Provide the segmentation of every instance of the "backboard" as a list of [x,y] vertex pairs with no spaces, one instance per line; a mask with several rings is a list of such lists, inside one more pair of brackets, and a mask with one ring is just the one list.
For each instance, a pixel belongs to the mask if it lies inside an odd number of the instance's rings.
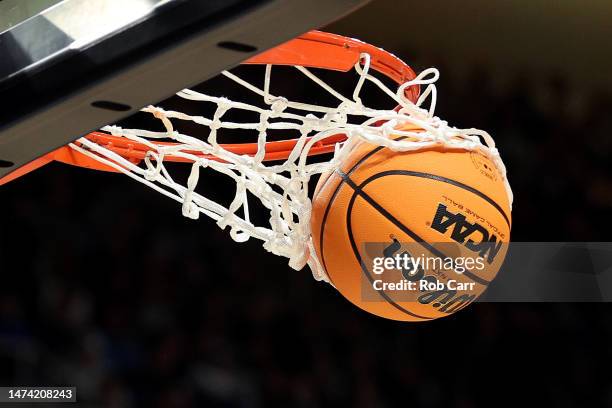
[[166,98],[183,88],[195,85],[254,55],[340,17],[368,1],[364,0],[131,0],[1,0],[0,8],[0,97],[3,107],[0,111],[0,178],[38,157],[70,142],[91,131],[130,115],[146,105]]

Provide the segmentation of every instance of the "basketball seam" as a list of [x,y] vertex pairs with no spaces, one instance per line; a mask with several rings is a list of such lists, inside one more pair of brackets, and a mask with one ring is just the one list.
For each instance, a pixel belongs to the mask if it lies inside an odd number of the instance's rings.
[[[345,181],[341,178],[326,207],[323,218],[321,222],[321,229],[319,239],[319,244],[321,260],[322,266],[331,282],[334,283],[331,277],[327,271],[325,260],[323,243],[324,239],[324,234],[326,223],[327,218],[329,214],[331,206],[340,191],[341,188]],[[352,168],[350,168],[347,174],[350,174],[362,164],[366,160],[384,148],[384,146],[378,146],[362,156],[354,165]],[[325,183],[329,182],[332,178],[333,174],[332,174]],[[402,140],[407,137],[401,137],[397,140]]]
[[[361,268],[363,273],[371,284],[374,283],[369,273],[369,272],[364,264],[354,239],[352,231],[352,225],[351,218],[352,208],[355,202],[356,197],[360,195],[355,189],[354,192],[349,202],[347,209],[346,220],[347,232],[352,250]],[[382,290],[373,289],[391,305],[400,311],[408,315],[424,320],[431,320],[435,318],[429,317],[419,315],[408,310],[398,304],[392,299]],[[352,180],[348,179],[347,184],[352,183]]]
[[[341,189],[345,179],[341,178],[326,207],[323,218],[321,222],[321,228],[319,240],[320,242],[319,246],[321,255],[321,262],[327,274],[327,271],[325,260],[323,243],[324,239],[324,232],[327,218],[329,214],[331,206]],[[351,174],[365,161],[383,149],[384,149],[384,146],[379,146],[365,153],[349,170],[347,174]],[[391,300],[387,298],[387,301],[403,313],[425,320],[431,320],[434,318],[425,317],[417,315],[409,311],[404,309]],[[360,257],[358,256],[358,261],[363,270],[363,266]],[[352,238],[352,234],[349,233],[349,238],[351,242],[351,246],[353,246]],[[328,273],[327,275],[333,285],[333,280],[331,276]],[[324,183],[328,183],[332,178],[331,175]],[[406,139],[406,137],[402,136],[396,140]],[[368,275],[365,276],[369,279]]]
[[441,176],[428,173],[406,170],[386,170],[371,176],[363,182],[361,183],[360,187],[382,177],[390,175],[405,175],[436,180],[453,185],[468,191],[478,196],[486,201],[494,207],[503,217],[509,227],[511,224],[509,218],[505,213],[499,204],[485,194],[474,188],[458,181]]
[[[421,245],[440,258],[446,258],[446,255],[431,245],[410,229],[403,224],[371,197],[360,188],[367,183],[367,180],[361,184],[361,186],[357,186],[347,174],[338,169],[336,171],[343,179],[346,183],[349,186],[359,195],[386,218]],[[463,275],[484,286],[488,286],[490,282],[474,274],[470,271],[466,270]]]

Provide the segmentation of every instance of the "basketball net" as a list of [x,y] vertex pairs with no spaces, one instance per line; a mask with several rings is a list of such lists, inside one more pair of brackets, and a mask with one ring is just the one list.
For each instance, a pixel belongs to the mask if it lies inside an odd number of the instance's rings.
[[[312,204],[308,194],[308,186],[314,176],[338,168],[356,143],[364,142],[402,152],[442,146],[478,152],[488,157],[497,167],[504,180],[510,204],[512,193],[506,177],[506,170],[493,140],[487,132],[476,129],[456,129],[434,115],[437,94],[435,84],[439,76],[437,69],[430,68],[392,90],[371,73],[371,55],[363,52],[352,70],[358,78],[351,94],[343,95],[304,66],[294,66],[299,75],[319,86],[338,101],[332,106],[322,106],[288,99],[270,92],[273,76],[273,64],[266,64],[263,89],[228,71],[221,72],[238,86],[262,100],[266,108],[186,89],[177,93],[179,97],[198,104],[212,104],[215,108],[212,117],[195,116],[150,105],[142,110],[160,121],[166,130],[162,132],[107,126],[101,130],[128,142],[146,146],[145,158],[140,165],[120,154],[107,143],[100,143],[91,137],[84,137],[69,145],[71,149],[119,172],[179,202],[184,216],[195,219],[203,214],[215,220],[220,229],[228,228],[231,238],[241,243],[252,237],[261,240],[265,249],[277,255],[287,257],[292,268],[300,270],[308,263],[315,279],[329,281],[315,254],[311,236],[310,223]],[[199,175],[203,168],[209,168],[234,180],[236,187],[234,197],[228,205],[222,205],[205,194],[206,182]],[[253,154],[238,154],[219,142],[227,129],[249,130],[258,141]],[[273,156],[272,144],[267,139],[268,131],[281,129],[300,132],[286,158],[268,163]],[[360,96],[366,83],[379,87],[397,109],[382,110],[369,108]],[[191,167],[189,176],[185,184],[175,181],[165,160],[168,156]],[[260,226],[251,221],[249,200],[259,200],[269,213],[269,223]],[[176,130],[173,121],[190,121],[202,127],[201,138],[183,134]],[[233,109],[258,114],[258,121],[243,123],[229,121],[223,118]],[[330,158],[322,163],[308,160],[310,155],[331,140],[334,147]],[[412,86],[423,86],[424,90],[415,103],[406,96],[406,89]],[[405,136],[404,140],[395,140],[397,136]],[[171,139],[174,144],[162,141]]]

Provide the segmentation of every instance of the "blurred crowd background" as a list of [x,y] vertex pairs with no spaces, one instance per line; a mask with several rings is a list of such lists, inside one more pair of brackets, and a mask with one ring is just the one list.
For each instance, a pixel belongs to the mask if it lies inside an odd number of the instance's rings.
[[[344,300],[331,286],[313,281],[308,271],[291,271],[285,260],[266,253],[257,241],[237,245],[209,219],[194,221],[181,217],[179,205],[126,178],[53,164],[1,188],[0,211],[0,385],[76,385],[81,407],[339,407],[439,407],[542,406],[555,407],[612,406],[612,380],[608,374],[611,355],[612,323],[609,304],[475,304],[460,313],[438,321],[416,324],[396,323],[365,314]],[[438,115],[455,125],[487,129],[497,140],[515,195],[512,238],[516,241],[607,241],[612,200],[611,142],[612,128],[612,95],[604,88],[580,88],[581,104],[571,102],[574,84],[559,71],[539,72],[537,82],[529,65],[517,70],[500,87],[485,61],[465,62],[462,75],[444,75],[454,64],[440,55],[409,47],[392,50],[419,70],[435,64],[440,70]],[[338,27],[357,38],[360,27],[347,17]]]

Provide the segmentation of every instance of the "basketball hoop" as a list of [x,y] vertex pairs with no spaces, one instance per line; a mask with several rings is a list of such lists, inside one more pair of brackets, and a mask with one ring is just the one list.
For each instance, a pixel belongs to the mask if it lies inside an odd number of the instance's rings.
[[[52,160],[99,170],[120,172],[181,203],[183,216],[195,219],[202,213],[212,218],[222,228],[229,226],[232,238],[240,243],[252,237],[262,240],[267,251],[289,258],[289,266],[298,270],[309,264],[316,280],[328,280],[313,251],[309,224],[312,204],[308,194],[308,184],[312,177],[335,168],[358,142],[365,142],[404,152],[443,146],[477,152],[489,157],[503,177],[510,203],[513,195],[505,176],[505,167],[490,135],[482,130],[453,128],[435,116],[437,70],[430,68],[417,75],[409,66],[388,52],[357,40],[318,31],[312,31],[243,62],[265,66],[264,85],[261,89],[227,70],[221,73],[246,91],[261,98],[267,108],[185,89],[176,95],[194,103],[214,104],[213,117],[195,116],[150,105],[142,110],[162,122],[165,130],[160,132],[107,126],[45,156],[0,180],[2,184]],[[293,66],[304,76],[339,101],[337,105],[325,106],[296,101],[270,93],[273,67],[278,65]],[[203,168],[209,168],[232,179],[236,184],[235,196],[226,207],[195,190]],[[357,73],[357,82],[350,97],[343,95],[315,74],[311,68]],[[369,108],[362,100],[362,89],[366,83],[377,87],[389,97],[390,107],[384,110]],[[250,220],[248,192],[255,196],[269,212],[269,225],[257,226]],[[190,121],[207,129],[206,137],[198,138],[178,132],[172,121]],[[171,162],[184,163],[192,167],[187,182],[183,185],[175,181],[166,165]],[[223,132],[232,129],[248,130],[254,137],[245,143],[222,144]],[[238,123],[224,120],[224,115],[231,110],[247,111],[259,115],[259,121]],[[298,132],[300,136],[277,141],[267,140],[269,130]],[[327,153],[332,154],[328,161],[309,162],[308,157]],[[396,82],[397,89],[391,90],[375,73]],[[431,102],[426,110],[422,106],[428,98]]]

